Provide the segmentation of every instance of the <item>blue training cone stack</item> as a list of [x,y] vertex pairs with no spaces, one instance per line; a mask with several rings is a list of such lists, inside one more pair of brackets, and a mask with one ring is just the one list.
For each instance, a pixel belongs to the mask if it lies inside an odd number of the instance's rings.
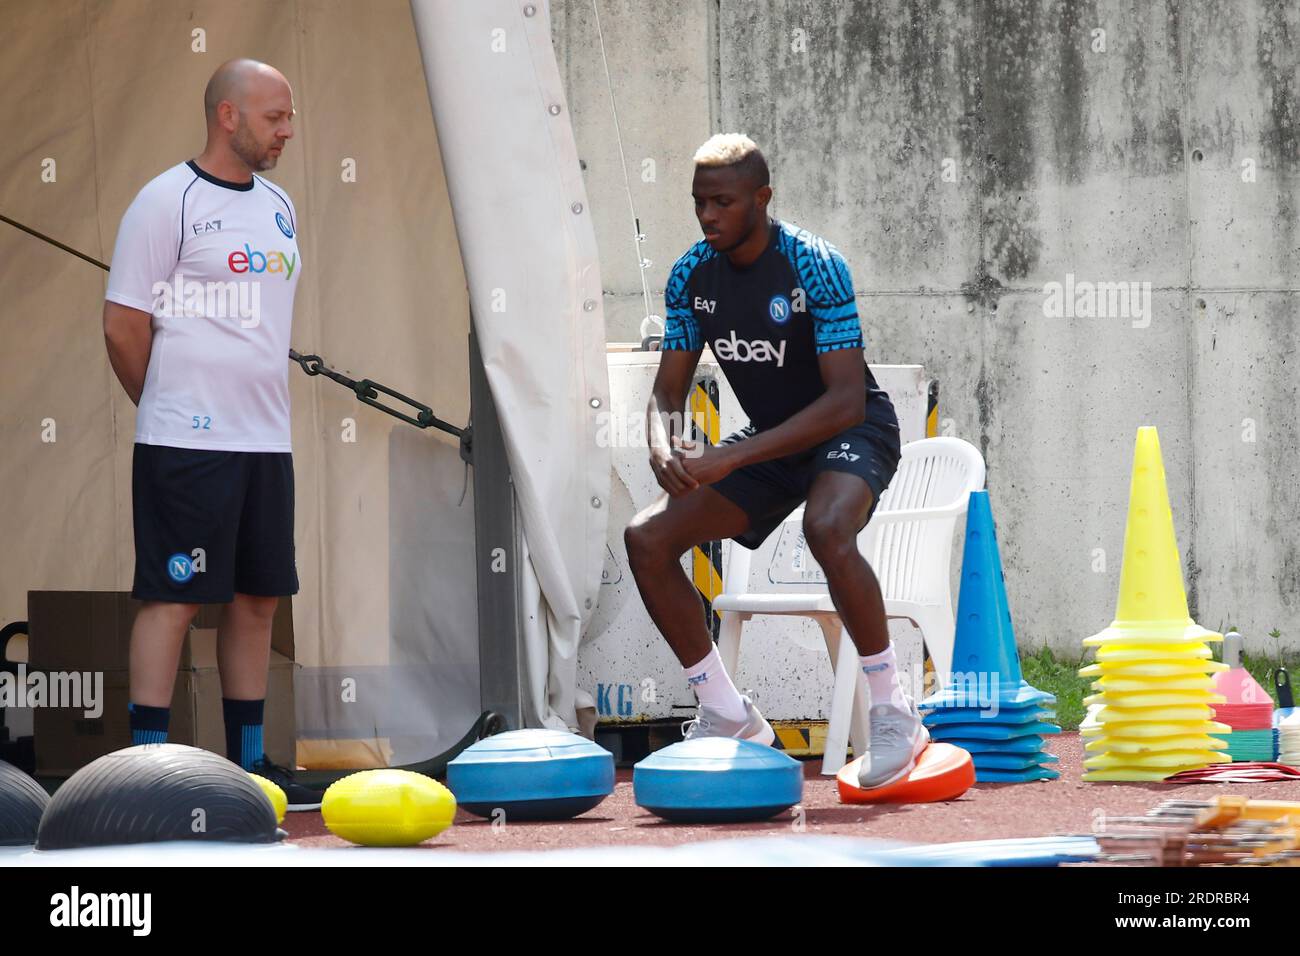
[[983,490],[970,493],[954,644],[952,671],[948,685],[919,704],[932,739],[970,751],[975,765],[977,782],[1015,783],[1058,778],[1059,772],[1049,766],[1059,759],[1043,750],[1043,737],[1060,733],[1060,727],[1052,723],[1054,696],[1029,685],[1022,676],[988,494]]

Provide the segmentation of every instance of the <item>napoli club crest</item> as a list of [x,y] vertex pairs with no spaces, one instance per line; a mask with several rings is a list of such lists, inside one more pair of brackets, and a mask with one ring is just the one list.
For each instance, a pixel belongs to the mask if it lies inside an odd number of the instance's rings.
[[777,324],[784,324],[789,320],[792,310],[790,301],[784,296],[779,294],[772,297],[768,306],[769,317]]

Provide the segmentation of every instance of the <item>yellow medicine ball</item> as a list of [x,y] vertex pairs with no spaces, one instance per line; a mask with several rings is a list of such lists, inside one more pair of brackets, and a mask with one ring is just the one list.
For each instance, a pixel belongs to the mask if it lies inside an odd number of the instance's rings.
[[445,786],[425,775],[397,769],[377,769],[352,774],[332,784],[324,794],[321,811],[326,826],[334,834],[351,842],[367,846],[414,846],[436,836],[451,825],[456,809],[456,798]]
[[287,808],[287,798],[283,790],[269,779],[254,773],[248,775],[256,782],[266,795],[272,804],[276,817],[277,824],[283,822]]

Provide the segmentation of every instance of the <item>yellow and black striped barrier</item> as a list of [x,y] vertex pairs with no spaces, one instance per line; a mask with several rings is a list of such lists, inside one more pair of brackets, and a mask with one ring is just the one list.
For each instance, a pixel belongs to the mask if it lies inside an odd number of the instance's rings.
[[[715,642],[718,638],[720,623],[720,613],[713,610],[712,601],[722,590],[722,541],[714,540],[695,546],[692,553],[692,576],[694,584],[703,601],[707,625]],[[717,445],[720,440],[719,392],[716,378],[702,376],[694,382],[689,400],[692,440],[705,441],[710,445]]]
[[939,384],[937,380],[930,380],[927,392],[926,437],[938,437],[938,413],[937,413],[939,390]]
[[784,752],[792,757],[815,757],[824,755],[828,724],[824,721],[782,721],[772,720],[771,724],[776,735],[773,747]]
[[[938,410],[939,384],[936,378],[929,381],[927,392],[926,437],[938,437]],[[924,685],[928,694],[933,686],[932,679],[935,669],[928,648],[923,648],[925,679]]]

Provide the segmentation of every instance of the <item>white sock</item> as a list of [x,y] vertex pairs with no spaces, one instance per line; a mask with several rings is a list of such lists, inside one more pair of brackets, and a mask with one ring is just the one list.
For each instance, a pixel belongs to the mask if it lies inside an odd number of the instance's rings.
[[885,650],[877,654],[859,657],[860,662],[871,692],[872,706],[884,703],[890,703],[901,709],[909,709],[905,693],[900,684],[894,646],[890,643]]
[[684,668],[685,675],[700,704],[727,720],[740,721],[746,717],[746,711],[741,696],[723,666],[716,644],[706,657],[693,666]]

